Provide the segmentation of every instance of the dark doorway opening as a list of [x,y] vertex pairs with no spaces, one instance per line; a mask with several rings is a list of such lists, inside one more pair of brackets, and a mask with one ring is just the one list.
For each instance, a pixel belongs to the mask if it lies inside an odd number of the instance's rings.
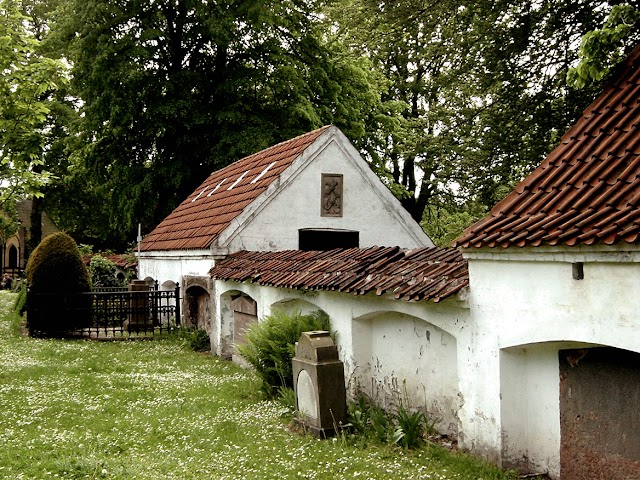
[[9,249],[9,253],[8,266],[9,268],[14,269],[18,268],[18,252],[17,248],[13,245],[11,245]]
[[330,250],[340,248],[359,248],[359,231],[331,229],[299,229],[299,249],[304,251],[315,250]]
[[583,480],[587,479],[628,480],[640,478],[640,380],[640,353],[607,347],[584,348],[559,351],[560,372],[561,476],[562,480]]

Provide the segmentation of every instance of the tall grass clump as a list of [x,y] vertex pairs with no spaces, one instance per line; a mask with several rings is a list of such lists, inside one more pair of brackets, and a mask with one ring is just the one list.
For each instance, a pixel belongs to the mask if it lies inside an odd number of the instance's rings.
[[275,397],[282,388],[293,388],[292,359],[295,353],[295,344],[299,339],[302,332],[322,330],[328,331],[330,327],[329,317],[325,312],[319,311],[304,315],[299,312],[290,313],[280,310],[275,310],[262,321],[252,325],[245,334],[245,343],[237,346],[237,351],[248,363],[254,367],[262,382],[262,389],[269,398]]

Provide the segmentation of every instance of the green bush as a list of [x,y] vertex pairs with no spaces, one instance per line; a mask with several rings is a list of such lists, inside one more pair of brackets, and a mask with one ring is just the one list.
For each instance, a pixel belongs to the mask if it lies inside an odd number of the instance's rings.
[[211,346],[209,334],[205,330],[195,327],[183,327],[178,330],[178,334],[185,346],[194,351],[199,352],[206,352],[211,350]]
[[125,282],[118,279],[117,276],[117,267],[114,262],[100,255],[94,255],[91,259],[89,266],[89,271],[92,284],[94,288],[102,288],[121,287],[126,286]]
[[357,402],[350,402],[349,409],[348,425],[353,433],[350,437],[365,445],[371,442],[382,444],[395,444],[407,449],[418,449],[426,442],[427,435],[435,433],[434,420],[430,425],[428,415],[419,410],[409,409],[401,400],[395,414],[382,408],[364,396],[360,396]]
[[19,284],[17,291],[18,294],[15,301],[14,306],[14,311],[18,313],[21,317],[26,311],[27,293],[27,284],[22,280]]
[[279,310],[275,310],[262,321],[252,325],[245,333],[245,343],[237,347],[237,351],[254,367],[262,381],[262,390],[270,397],[276,397],[281,388],[293,388],[293,377],[291,361],[295,353],[295,343],[299,340],[301,333],[306,331],[329,330],[330,326],[329,318],[326,313],[319,311],[306,315],[299,313],[289,313]]
[[25,272],[30,292],[49,295],[39,297],[36,303],[33,296],[27,295],[27,320],[30,333],[37,336],[59,335],[72,330],[89,326],[90,320],[91,296],[70,296],[64,295],[91,291],[90,275],[83,262],[75,241],[67,234],[59,232],[45,238],[30,255]]

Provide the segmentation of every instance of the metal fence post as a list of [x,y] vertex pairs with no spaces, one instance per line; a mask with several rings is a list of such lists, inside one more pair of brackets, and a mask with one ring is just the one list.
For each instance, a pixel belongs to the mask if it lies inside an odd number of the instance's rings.
[[180,287],[179,283],[176,283],[175,292],[175,306],[176,322],[176,326],[180,326],[181,322],[181,306],[180,291]]

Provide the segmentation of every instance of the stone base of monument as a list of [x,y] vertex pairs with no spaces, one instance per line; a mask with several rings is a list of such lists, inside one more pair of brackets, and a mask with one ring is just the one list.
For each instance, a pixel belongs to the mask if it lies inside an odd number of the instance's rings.
[[346,391],[344,380],[344,364],[339,360],[337,349],[328,331],[315,331],[313,332],[303,332],[296,346],[296,354],[292,361],[294,385],[297,405],[298,421],[303,428],[322,438],[334,436],[347,422]]

